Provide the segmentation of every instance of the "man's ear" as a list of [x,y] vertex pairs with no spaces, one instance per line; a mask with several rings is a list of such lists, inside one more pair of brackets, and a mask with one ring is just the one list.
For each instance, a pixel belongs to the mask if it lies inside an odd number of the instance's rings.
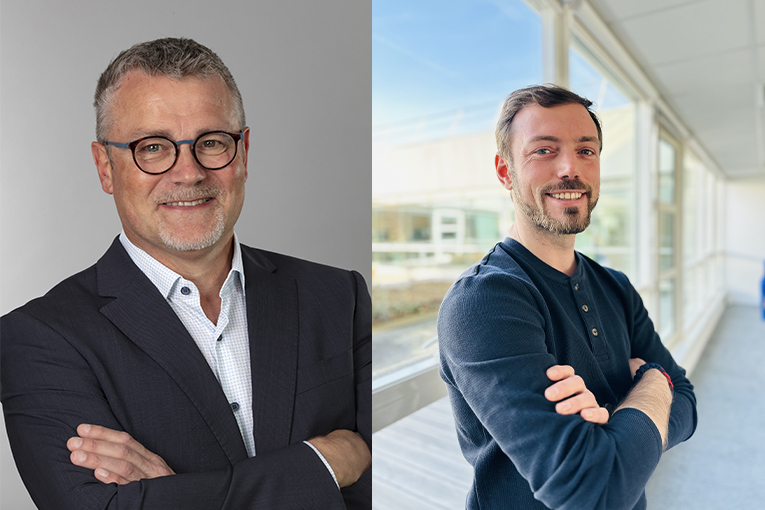
[[513,185],[512,178],[510,170],[510,165],[498,154],[496,154],[495,159],[495,167],[497,176],[499,180],[507,190],[513,190]]
[[113,186],[112,173],[113,169],[109,158],[107,152],[106,146],[98,142],[92,142],[91,147],[94,163],[95,163],[103,191],[110,195],[113,194]]
[[250,131],[250,127],[245,127],[243,131],[243,161],[245,172],[245,181],[248,175],[247,169],[248,157],[250,143],[249,139]]

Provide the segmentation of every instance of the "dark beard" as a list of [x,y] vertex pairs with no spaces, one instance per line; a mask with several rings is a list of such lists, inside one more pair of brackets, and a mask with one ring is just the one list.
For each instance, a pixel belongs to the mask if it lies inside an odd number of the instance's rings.
[[588,203],[586,213],[581,215],[578,207],[564,208],[564,218],[560,220],[552,218],[542,205],[542,209],[528,203],[517,193],[513,190],[516,205],[537,229],[549,232],[558,235],[568,235],[581,233],[589,226],[591,219],[591,213],[597,203],[597,199],[592,200],[592,187],[578,181],[562,181],[558,186],[546,186],[541,192],[543,197],[548,194],[569,189],[578,189],[585,188]]

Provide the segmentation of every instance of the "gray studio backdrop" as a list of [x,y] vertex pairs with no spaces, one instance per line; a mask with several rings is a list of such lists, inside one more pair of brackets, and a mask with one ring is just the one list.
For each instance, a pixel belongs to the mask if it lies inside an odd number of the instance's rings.
[[[1,0],[0,11],[0,315],[45,292],[62,279],[95,263],[121,229],[112,198],[101,191],[89,146],[95,138],[92,99],[97,78],[112,58],[134,43],[166,36],[191,37],[215,50],[230,68],[242,93],[251,134],[246,202],[236,230],[241,241],[247,244],[361,272],[371,284],[371,0],[305,0],[179,1],[135,0],[131,2],[68,0]],[[33,509],[12,462],[4,428],[0,426],[0,509]]]

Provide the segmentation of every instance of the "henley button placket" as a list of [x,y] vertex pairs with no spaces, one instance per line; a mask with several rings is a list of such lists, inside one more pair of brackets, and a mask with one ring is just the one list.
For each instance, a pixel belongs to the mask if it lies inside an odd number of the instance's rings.
[[604,343],[605,339],[600,333],[599,328],[599,318],[596,309],[591,309],[588,303],[592,303],[592,297],[589,293],[584,285],[578,282],[573,282],[574,298],[581,310],[580,314],[585,325],[588,335],[593,354],[598,362],[607,362],[608,358],[608,351]]

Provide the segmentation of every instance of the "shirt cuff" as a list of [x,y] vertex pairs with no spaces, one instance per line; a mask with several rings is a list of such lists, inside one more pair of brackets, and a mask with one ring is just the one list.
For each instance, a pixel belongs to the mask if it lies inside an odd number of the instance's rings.
[[340,488],[336,476],[330,465],[316,447],[307,441],[302,441],[307,445],[316,453],[327,469],[331,475],[339,490]]

